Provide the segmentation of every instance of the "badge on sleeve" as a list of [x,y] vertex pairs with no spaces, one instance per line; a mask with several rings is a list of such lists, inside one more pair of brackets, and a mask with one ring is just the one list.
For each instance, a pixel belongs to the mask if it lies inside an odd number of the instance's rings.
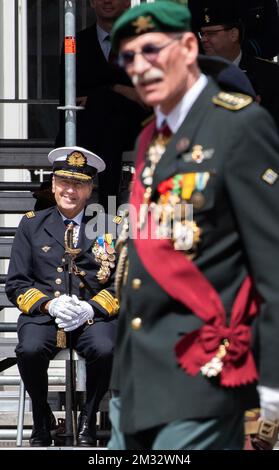
[[262,175],[262,180],[266,182],[267,184],[271,185],[275,184],[278,179],[279,174],[270,168],[268,168]]
[[47,246],[44,246],[41,248],[43,252],[47,253],[51,248],[52,247],[45,245]]

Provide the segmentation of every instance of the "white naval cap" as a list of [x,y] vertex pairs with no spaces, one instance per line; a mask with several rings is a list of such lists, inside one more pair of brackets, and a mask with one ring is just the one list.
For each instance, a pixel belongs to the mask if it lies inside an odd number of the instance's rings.
[[89,150],[76,146],[69,147],[60,147],[53,150],[48,154],[48,159],[52,164],[54,174],[61,177],[75,179],[81,181],[91,181],[97,173],[104,171],[106,166],[104,161],[98,156]]

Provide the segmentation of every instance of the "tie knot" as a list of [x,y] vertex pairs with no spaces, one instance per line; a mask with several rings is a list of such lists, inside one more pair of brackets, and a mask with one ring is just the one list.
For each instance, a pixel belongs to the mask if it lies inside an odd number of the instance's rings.
[[172,132],[168,125],[166,120],[164,120],[160,127],[157,129],[157,133],[165,137],[170,137],[172,134]]
[[64,222],[64,223],[67,227],[71,222],[74,226],[76,225],[78,225],[76,224],[78,223],[73,220],[69,219],[65,219]]

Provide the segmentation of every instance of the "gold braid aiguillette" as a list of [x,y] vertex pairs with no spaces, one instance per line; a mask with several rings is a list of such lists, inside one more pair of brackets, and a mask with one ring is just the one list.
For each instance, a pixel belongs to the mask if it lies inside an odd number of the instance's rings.
[[60,329],[57,332],[56,341],[56,345],[58,348],[65,349],[66,347],[66,334],[64,330]]

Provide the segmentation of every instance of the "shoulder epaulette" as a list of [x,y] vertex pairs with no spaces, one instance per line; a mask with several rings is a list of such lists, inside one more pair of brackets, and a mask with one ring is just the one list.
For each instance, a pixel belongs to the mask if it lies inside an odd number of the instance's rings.
[[236,111],[248,106],[249,105],[253,102],[253,98],[251,96],[244,94],[238,93],[234,93],[220,92],[212,98],[212,102],[217,105],[225,108],[231,110]]
[[122,216],[116,216],[113,218],[113,222],[118,225],[120,224],[123,218]]
[[148,117],[143,121],[141,123],[141,127],[143,128],[147,126],[151,121],[155,119],[155,114],[153,113],[152,115]]
[[36,216],[35,212],[34,211],[30,211],[26,213],[25,212],[25,216],[28,218],[32,218]]

